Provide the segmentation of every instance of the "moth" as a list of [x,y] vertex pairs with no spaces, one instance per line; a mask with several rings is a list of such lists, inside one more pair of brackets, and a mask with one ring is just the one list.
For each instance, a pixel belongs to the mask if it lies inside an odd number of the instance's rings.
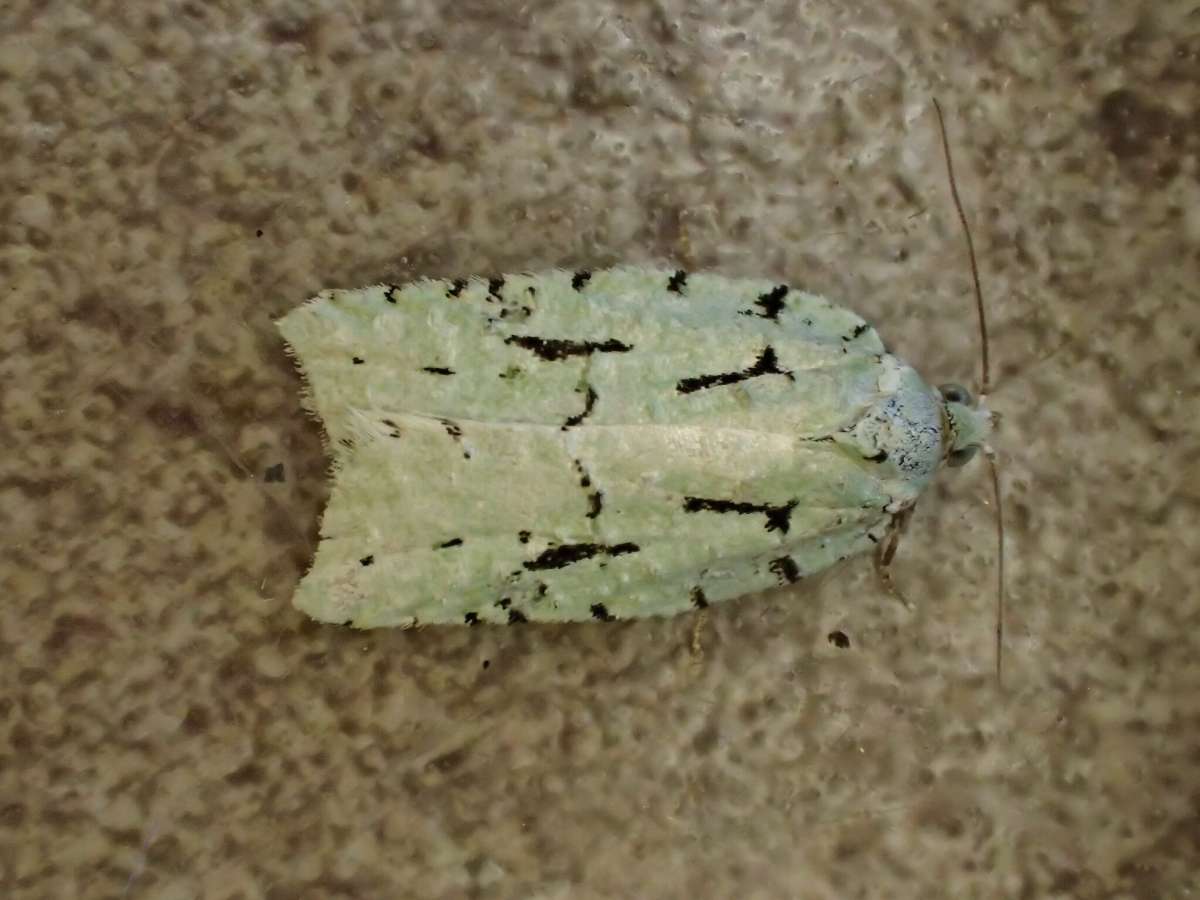
[[985,444],[994,420],[985,404],[957,385],[930,387],[910,365],[888,352],[875,329],[854,312],[786,282],[642,267],[551,271],[324,291],[277,322],[307,381],[306,407],[324,423],[335,477],[313,565],[297,589],[294,604],[315,619],[357,627],[626,619],[679,613],[800,579],[866,550],[886,565],[904,520],[940,467],[962,465]]

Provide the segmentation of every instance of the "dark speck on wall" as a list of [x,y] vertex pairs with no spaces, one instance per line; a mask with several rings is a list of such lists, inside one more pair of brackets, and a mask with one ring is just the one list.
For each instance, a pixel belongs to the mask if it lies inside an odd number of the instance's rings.
[[850,647],[850,638],[846,633],[840,630],[836,630],[829,633],[827,637],[828,642],[842,650]]

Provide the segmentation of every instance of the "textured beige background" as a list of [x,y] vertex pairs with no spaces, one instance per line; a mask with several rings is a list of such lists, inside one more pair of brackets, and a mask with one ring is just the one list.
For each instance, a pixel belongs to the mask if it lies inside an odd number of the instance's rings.
[[[394,2],[14,2],[0,8],[0,895],[19,898],[1122,897],[1200,896],[1200,452],[1200,170],[1200,16],[1191,2],[943,2]],[[808,584],[711,610],[700,658],[689,652],[693,621],[361,634],[307,623],[287,602],[310,557],[326,489],[319,431],[299,410],[298,383],[270,320],[321,288],[438,275],[646,260],[792,280],[856,308],[933,381],[975,379],[979,364],[967,270],[936,144],[930,97],[945,104],[993,319],[1011,583],[1006,690],[991,679],[994,557],[985,468],[949,472],[920,507],[895,573],[919,607],[912,615],[881,593],[863,559]]]

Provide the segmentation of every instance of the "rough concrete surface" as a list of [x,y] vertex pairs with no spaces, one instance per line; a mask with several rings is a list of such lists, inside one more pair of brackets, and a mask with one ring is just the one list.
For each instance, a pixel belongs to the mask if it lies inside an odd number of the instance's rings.
[[[15,0],[0,7],[0,895],[16,898],[1179,898],[1200,896],[1200,442],[1200,16],[1191,2],[715,2],[459,2],[359,0],[122,3]],[[968,271],[937,142],[932,97],[944,104],[991,315],[1009,579],[1005,685],[993,679],[994,529],[986,467],[948,471],[919,507],[894,570],[914,612],[883,593],[863,559],[807,583],[711,609],[693,650],[693,618],[605,625],[360,633],[308,623],[288,602],[309,561],[328,488],[319,428],[300,410],[299,383],[271,320],[322,288],[411,278],[643,261],[789,280],[855,308],[932,381],[977,381],[980,361]]]

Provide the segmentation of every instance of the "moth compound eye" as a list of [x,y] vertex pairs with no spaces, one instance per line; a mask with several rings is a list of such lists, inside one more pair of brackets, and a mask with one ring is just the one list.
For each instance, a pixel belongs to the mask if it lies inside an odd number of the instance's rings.
[[945,400],[949,402],[969,406],[974,406],[974,401],[972,395],[965,387],[955,383],[949,383],[938,386],[939,391]]
[[947,458],[947,465],[950,467],[961,467],[970,461],[976,454],[979,448],[975,445],[971,445],[952,451]]

